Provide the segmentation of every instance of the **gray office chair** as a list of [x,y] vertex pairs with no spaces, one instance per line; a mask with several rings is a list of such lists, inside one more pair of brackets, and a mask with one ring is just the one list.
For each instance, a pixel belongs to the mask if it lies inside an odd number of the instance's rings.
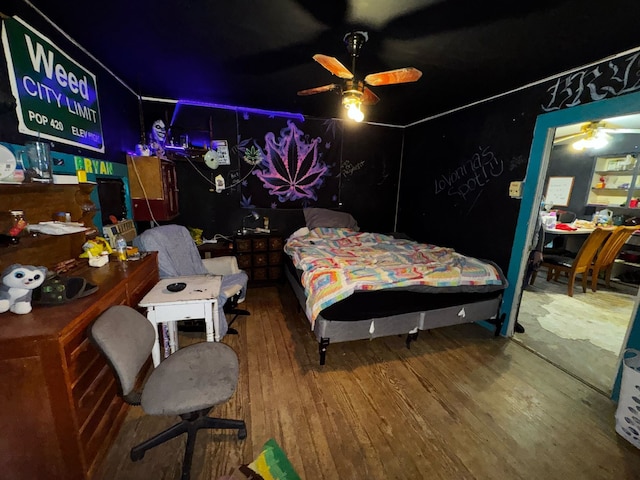
[[130,456],[133,461],[142,460],[146,451],[184,433],[188,433],[182,469],[182,480],[189,480],[197,430],[205,428],[238,429],[238,439],[245,439],[247,435],[245,421],[209,417],[208,414],[213,407],[226,401],[233,395],[237,385],[239,373],[238,359],[234,351],[224,343],[202,342],[182,348],[164,360],[150,374],[140,389],[135,388],[139,373],[148,359],[155,339],[154,327],[144,316],[131,307],[120,305],[111,307],[97,318],[88,331],[90,339],[107,360],[117,377],[121,395],[126,402],[132,405],[140,405],[147,415],[179,415],[182,421],[131,449]]

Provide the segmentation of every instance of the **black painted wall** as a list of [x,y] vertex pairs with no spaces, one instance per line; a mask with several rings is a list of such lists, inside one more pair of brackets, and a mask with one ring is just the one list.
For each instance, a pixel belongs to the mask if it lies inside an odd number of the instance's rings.
[[508,198],[509,182],[524,178],[536,115],[526,105],[532,101],[530,96],[520,95],[503,98],[408,128],[405,139],[405,154],[401,176],[398,229],[421,241],[454,248],[459,253],[496,261],[506,272],[519,208],[519,201]]
[[584,70],[434,119],[406,128],[404,154],[400,185],[398,229],[421,241],[452,247],[461,253],[493,260],[507,273],[520,205],[520,201],[507,196],[510,182],[523,180],[526,172],[536,119],[540,114],[639,91],[640,54],[634,53]]
[[[68,55],[96,76],[99,102],[105,146],[105,154],[52,141],[52,151],[85,156],[96,159],[100,159],[118,163],[126,163],[126,151],[132,151],[139,139],[139,112],[137,96],[126,88],[102,67],[70,42],[49,24],[44,21],[22,2],[14,0],[4,0],[0,6],[0,11],[7,15],[17,15],[42,34],[46,36]],[[36,138],[18,132],[18,121],[14,108],[0,109],[0,140],[8,143],[23,144]],[[3,49],[0,53],[0,106],[5,105],[4,99],[12,99],[6,60]]]
[[[174,119],[174,105],[156,102],[143,102],[144,124],[149,126],[155,119],[161,119],[168,125],[173,117],[172,135],[188,132],[192,140],[200,144],[202,137],[208,138],[211,132],[215,139],[226,139],[229,143],[231,166],[221,166],[215,171],[209,170],[198,156],[190,159],[175,157],[179,191],[180,216],[172,221],[183,225],[203,229],[205,238],[212,238],[215,234],[230,235],[241,227],[243,217],[253,210],[270,219],[270,227],[286,236],[305,224],[302,207],[284,207],[275,202],[275,208],[260,207],[242,208],[243,198],[248,198],[254,185],[247,184],[254,179],[250,176],[235,188],[216,193],[212,184],[214,177],[221,173],[229,186],[238,178],[243,178],[247,169],[240,157],[237,140],[242,133],[259,125],[257,132],[278,131],[287,124],[287,119],[275,116],[270,118],[249,115],[245,117],[241,112],[219,108],[179,109]],[[355,124],[338,120],[336,128],[341,129],[340,143],[331,147],[338,152],[332,161],[330,182],[336,186],[335,199],[328,205],[311,200],[307,206],[327,207],[351,213],[363,231],[391,232],[394,227],[403,132],[400,128]],[[301,123],[302,128],[311,128],[314,118]],[[326,120],[321,120],[322,124],[329,125]]]

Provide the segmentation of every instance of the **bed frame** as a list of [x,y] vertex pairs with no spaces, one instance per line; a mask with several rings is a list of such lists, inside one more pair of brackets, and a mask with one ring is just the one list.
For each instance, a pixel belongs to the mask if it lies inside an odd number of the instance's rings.
[[[407,334],[405,345],[410,348],[411,342],[417,339],[419,331],[465,323],[471,323],[479,321],[487,321],[495,326],[495,336],[499,335],[506,315],[499,312],[503,296],[501,291],[497,291],[495,297],[475,302],[471,302],[442,308],[405,313],[391,316],[349,321],[328,320],[319,315],[316,320],[313,331],[319,345],[320,366],[325,364],[327,348],[331,342],[340,342],[364,339],[370,339],[386,336]],[[285,268],[286,276],[304,313],[306,300],[304,288],[289,268]]]

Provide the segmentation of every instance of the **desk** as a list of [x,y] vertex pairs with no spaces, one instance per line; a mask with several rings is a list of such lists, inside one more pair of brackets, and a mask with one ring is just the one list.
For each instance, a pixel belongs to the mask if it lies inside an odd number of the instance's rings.
[[[204,275],[186,276],[161,279],[142,299],[138,305],[147,308],[147,318],[154,326],[156,336],[152,355],[154,366],[158,366],[161,358],[160,346],[157,325],[162,324],[167,324],[169,336],[169,344],[170,352],[174,353],[178,348],[177,335],[177,321],[205,318],[206,342],[220,341],[220,335],[219,316],[217,306],[217,298],[219,294],[221,285],[221,276],[208,274]],[[186,288],[178,292],[171,292],[166,288],[170,283],[182,282],[186,283]]]
[[87,338],[87,327],[102,313],[113,305],[128,305],[135,307],[139,301],[158,281],[157,256],[155,252],[137,261],[111,261],[101,268],[89,267],[85,259],[70,275],[83,277],[89,282],[100,286],[97,292],[64,304],[44,306],[34,305],[30,314],[18,315],[7,312],[0,317],[0,379],[4,392],[0,397],[0,421],[3,436],[0,469],[2,478],[17,480],[90,480],[116,438],[127,415],[127,406],[118,395],[117,381],[104,358]]

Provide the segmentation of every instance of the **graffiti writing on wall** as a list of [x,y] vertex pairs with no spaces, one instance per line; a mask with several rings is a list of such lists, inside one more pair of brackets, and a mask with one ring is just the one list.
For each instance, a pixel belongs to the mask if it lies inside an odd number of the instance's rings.
[[435,179],[435,195],[445,193],[450,196],[457,196],[463,200],[467,200],[471,196],[477,199],[477,194],[481,192],[493,178],[499,177],[504,171],[504,165],[502,160],[496,157],[494,153],[489,150],[489,147],[479,147],[479,152],[474,154],[455,169],[448,172]]
[[354,164],[349,160],[347,160],[342,163],[341,167],[341,171],[340,175],[344,178],[347,178],[357,171],[363,168],[365,162],[363,161]]
[[541,106],[542,110],[546,112],[572,107],[580,104],[592,102],[633,92],[640,89],[640,51],[629,56],[609,61],[608,63],[572,73],[564,77],[558,78],[552,86],[547,90],[549,97]]

